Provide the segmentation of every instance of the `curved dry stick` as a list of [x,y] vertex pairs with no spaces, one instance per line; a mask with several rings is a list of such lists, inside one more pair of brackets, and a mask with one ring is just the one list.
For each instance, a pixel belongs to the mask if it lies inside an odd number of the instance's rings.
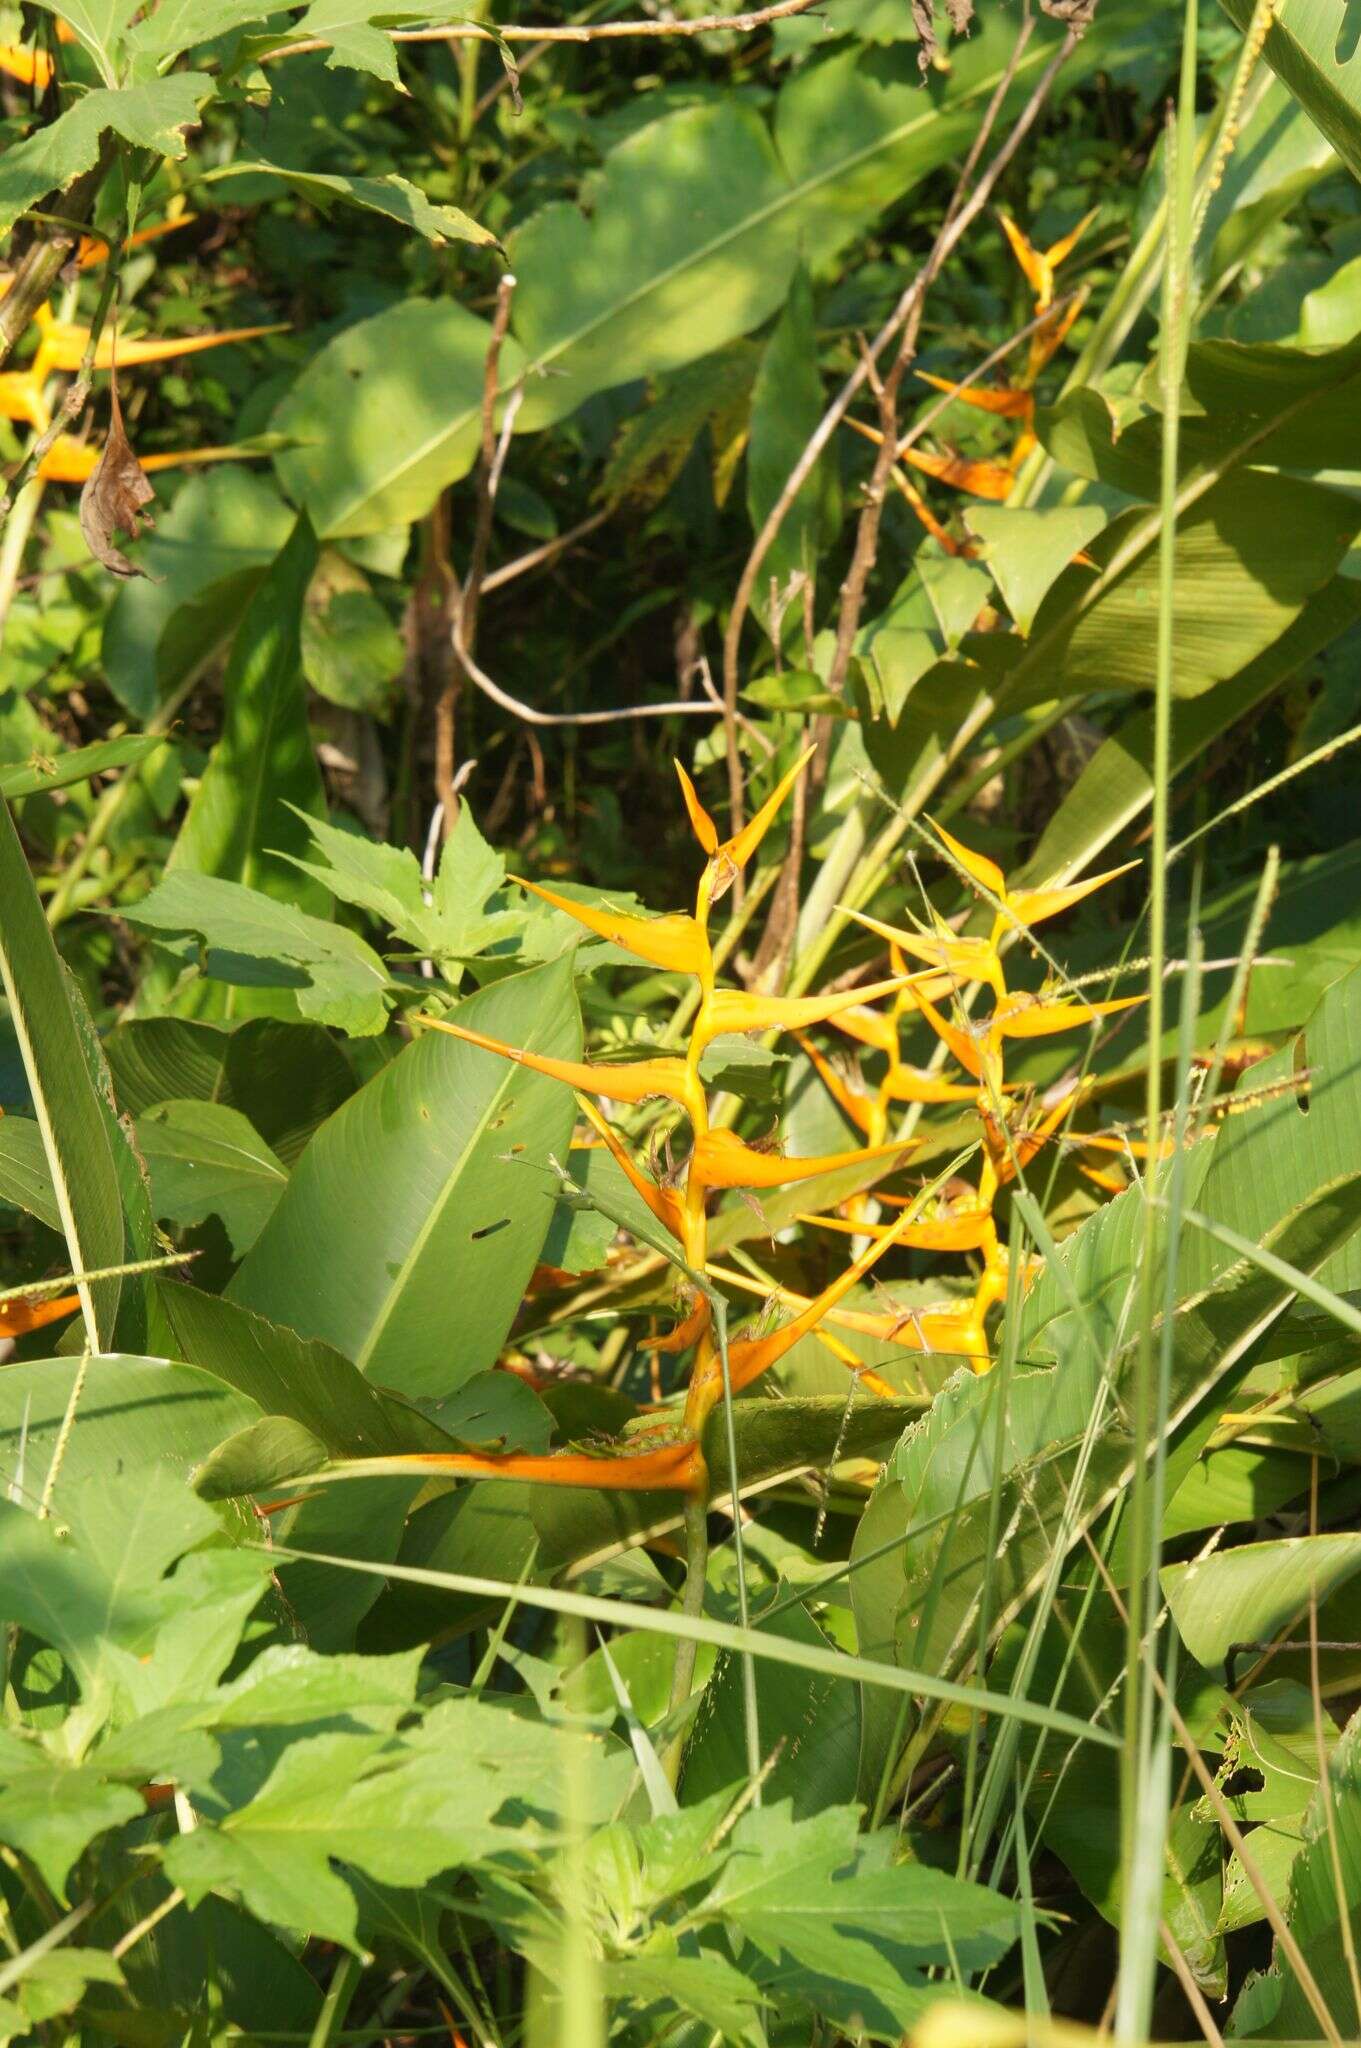
[[715,704],[707,699],[636,705],[616,709],[563,713],[545,713],[506,692],[477,664],[464,643],[457,614],[451,622],[451,637],[454,650],[467,676],[480,691],[503,709],[530,725],[540,727],[565,727],[602,724],[633,719],[678,715],[714,715]]
[[[585,26],[508,25],[492,31],[472,23],[417,30],[391,32],[392,41],[406,43],[473,40],[501,43],[523,42],[581,44],[599,40],[635,38],[688,38],[721,31],[748,33],[767,24],[809,11],[816,0],[776,0],[776,4],[739,15],[717,15],[681,20],[636,20]],[[271,60],[330,48],[328,39],[315,37],[266,53]]]

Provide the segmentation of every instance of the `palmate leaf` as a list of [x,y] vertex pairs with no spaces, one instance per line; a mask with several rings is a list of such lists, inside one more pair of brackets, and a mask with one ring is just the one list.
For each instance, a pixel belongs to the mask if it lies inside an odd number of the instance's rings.
[[439,1704],[399,1743],[377,1734],[324,1733],[293,1741],[254,1796],[167,1847],[164,1864],[193,1902],[212,1890],[241,1899],[256,1915],[275,1923],[357,1947],[357,1904],[353,1893],[333,1866],[337,1860],[390,1887],[426,1884],[445,1870],[476,1863],[504,1850],[529,1851],[544,1832],[536,1814],[552,1813],[559,1802],[570,1750],[599,1788],[589,1800],[597,1808],[622,1793],[633,1765],[627,1750],[528,1721],[467,1698]]
[[922,1864],[894,1863],[890,1834],[860,1835],[860,1810],[852,1806],[829,1807],[805,1820],[795,1820],[788,1804],[780,1801],[744,1815],[733,1832],[731,1854],[697,1911],[746,1936],[774,1963],[790,1957],[809,1977],[803,1994],[817,2004],[816,1985],[843,1985],[846,2008],[861,2007],[876,2034],[887,2017],[891,2038],[917,2017],[927,1982],[917,1973],[933,1962],[975,1970],[1000,1957],[1016,1937],[1017,1907],[995,1891],[955,1879]]
[[7,233],[19,216],[54,190],[61,190],[97,163],[102,135],[111,130],[132,145],[172,159],[182,158],[186,151],[185,131],[197,125],[200,108],[214,90],[214,81],[205,73],[182,72],[118,90],[99,88],[91,91],[25,141],[11,145],[0,159],[0,233]]
[[379,956],[355,933],[266,896],[240,882],[182,870],[167,876],[127,913],[129,921],[170,937],[195,937],[201,944],[204,973],[229,984],[291,990],[303,1015],[359,1036],[376,1034],[385,1028],[390,977]]

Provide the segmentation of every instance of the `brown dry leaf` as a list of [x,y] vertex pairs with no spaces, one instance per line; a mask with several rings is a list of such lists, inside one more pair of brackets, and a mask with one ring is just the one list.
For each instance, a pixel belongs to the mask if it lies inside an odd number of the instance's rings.
[[[937,0],[911,0],[912,19],[919,41],[919,66],[923,74],[929,71],[940,53],[935,21]],[[952,34],[958,36],[967,34],[974,18],[974,0],[945,0],[946,12]]]
[[938,44],[934,21],[935,0],[911,0],[911,9],[913,24],[919,40],[919,66],[923,75],[928,72],[938,53]]
[[111,414],[109,434],[98,463],[82,489],[79,507],[81,529],[93,556],[113,574],[126,579],[146,574],[112,542],[115,532],[136,540],[144,523],[149,527],[153,522],[144,509],[156,496],[136,457],[124,427],[115,374],[111,382]]

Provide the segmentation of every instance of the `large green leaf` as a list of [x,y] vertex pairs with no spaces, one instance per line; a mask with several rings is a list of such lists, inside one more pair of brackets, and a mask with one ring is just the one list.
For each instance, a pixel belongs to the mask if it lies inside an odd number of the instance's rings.
[[[640,129],[608,155],[587,216],[571,202],[552,202],[515,231],[508,249],[517,280],[512,332],[500,360],[501,389],[524,383],[516,431],[535,431],[566,416],[595,392],[692,362],[757,327],[782,303],[798,256],[821,266],[854,234],[966,146],[1012,55],[1014,29],[993,10],[952,54],[951,67],[923,82],[912,47],[868,52],[851,47],[794,74],[779,94],[773,139],[757,115],[731,99],[683,109]],[[441,489],[466,473],[476,454],[489,326],[451,303],[401,305],[345,330],[315,357],[275,416],[275,426],[312,444],[279,457],[280,475],[323,535],[363,534],[406,523],[426,512]],[[1072,88],[1139,14],[1131,0],[1107,7],[1059,76],[1058,89]],[[1056,33],[1047,23],[1032,36],[1010,89],[1018,105],[1054,53]]]
[[[1178,522],[1175,588],[1177,659],[1174,687],[1179,697],[1194,699],[1242,671],[1277,642],[1312,597],[1330,583],[1361,524],[1361,507],[1349,496],[1303,480],[1242,469],[1206,491]],[[1005,687],[1009,706],[1108,689],[1150,690],[1155,682],[1153,619],[1156,609],[1158,515],[1136,509],[1119,516],[1087,550],[1099,567],[1068,569],[1042,604],[1023,655],[1011,669]]]
[[[58,956],[8,806],[0,799],[0,973],[19,1043],[73,1270],[78,1276],[123,1264],[125,1239],[123,1197],[108,1125],[112,1115],[92,1081],[86,1041],[94,1036],[82,998]],[[91,1348],[105,1349],[113,1340],[121,1289],[118,1278],[94,1281],[77,1278],[87,1336]]]
[[[278,472],[289,494],[304,506],[322,537],[357,535],[403,526],[424,514],[444,487],[469,471],[479,444],[483,383],[491,327],[453,300],[433,302],[408,301],[345,329],[314,356],[274,416],[273,426],[304,444],[277,457]],[[523,366],[518,345],[508,339],[499,363],[506,384],[521,374]]]
[[163,1102],[137,1120],[137,1142],[150,1172],[152,1200],[157,1219],[184,1229],[218,1216],[237,1257],[244,1255],[271,1214],[288,1180],[282,1164],[242,1114],[221,1104],[189,1100]]
[[761,323],[781,303],[793,271],[798,227],[788,182],[760,116],[732,101],[684,110],[645,127],[609,155],[590,219],[567,201],[540,210],[510,239],[509,256],[519,280],[514,325],[530,372],[518,422],[521,431],[544,427],[572,412],[595,391],[672,368],[709,353]]
[[[445,1396],[496,1361],[551,1221],[548,1157],[566,1153],[575,1108],[569,1089],[443,1034],[426,1033],[336,1112],[305,1152],[276,1211],[230,1286],[232,1298],[305,1336],[322,1337],[378,1381],[408,1395]],[[574,1057],[580,1041],[569,958],[500,982],[476,995],[456,1013],[467,1025],[506,1043],[558,1057]]]
[[1307,1614],[1311,1593],[1320,1604],[1361,1570],[1361,1534],[1333,1533],[1244,1545],[1188,1564],[1166,1566],[1161,1582],[1185,1646],[1199,1663],[1215,1670],[1223,1666],[1232,1645],[1261,1645]]
[[111,688],[130,712],[143,719],[232,633],[263,572],[287,542],[293,521],[276,488],[245,466],[229,463],[189,478],[155,529],[137,544],[136,559],[147,574],[121,586],[106,616],[102,645],[104,672]]
[[[1357,176],[1361,177],[1361,51],[1348,35],[1348,0],[1275,0],[1262,50],[1267,60]],[[1220,0],[1226,11],[1239,27],[1246,30],[1254,13],[1253,0]]]
[[[69,1492],[87,1479],[111,1472],[145,1473],[160,1463],[185,1477],[228,1436],[259,1418],[257,1405],[207,1373],[161,1359],[117,1354],[90,1358],[79,1402],[78,1426],[69,1434],[54,1494],[59,1511]],[[6,1493],[35,1505],[40,1497],[80,1364],[76,1359],[62,1357],[7,1365],[0,1374],[0,1480]]]
[[[1077,873],[1122,836],[1151,804],[1154,714],[1149,709],[1133,711],[1096,750],[1051,817],[1032,855],[1016,879],[1022,884],[1038,884]],[[1272,646],[1233,677],[1179,706],[1172,737],[1172,769],[1177,773],[1201,757],[1220,735],[1293,677],[1316,654],[1361,617],[1361,583],[1339,575],[1309,599],[1293,623]]]

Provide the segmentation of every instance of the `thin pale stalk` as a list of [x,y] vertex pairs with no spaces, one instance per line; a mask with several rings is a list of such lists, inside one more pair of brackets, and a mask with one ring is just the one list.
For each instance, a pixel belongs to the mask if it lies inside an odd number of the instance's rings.
[[[1155,1328],[1159,1305],[1159,1253],[1165,1239],[1157,1202],[1160,1169],[1156,1141],[1161,1128],[1164,959],[1166,955],[1166,880],[1171,788],[1171,729],[1174,680],[1178,474],[1181,385],[1189,325],[1198,14],[1195,0],[1186,0],[1178,110],[1168,128],[1169,224],[1164,261],[1161,348],[1163,413],[1153,769],[1146,1127],[1153,1150],[1148,1163],[1139,1337],[1131,1404],[1135,1451],[1130,1500],[1132,1563],[1126,1635],[1125,1738],[1121,1764],[1122,1863],[1127,1903],[1136,1872],[1145,1868],[1140,1839],[1155,1822],[1145,1803],[1155,1788],[1151,1700],[1154,1660],[1144,1656],[1145,1616],[1155,1595],[1161,1532],[1152,1517],[1158,1480],[1149,1470],[1149,1450],[1163,1463],[1162,1439],[1154,1437],[1157,1406]],[[1156,1915],[1134,1914],[1122,1942],[1115,2027],[1118,2039],[1129,2042],[1146,2036],[1156,1962]],[[1155,1824],[1165,1826],[1165,1804]],[[1155,1941],[1146,1939],[1151,1916]]]

